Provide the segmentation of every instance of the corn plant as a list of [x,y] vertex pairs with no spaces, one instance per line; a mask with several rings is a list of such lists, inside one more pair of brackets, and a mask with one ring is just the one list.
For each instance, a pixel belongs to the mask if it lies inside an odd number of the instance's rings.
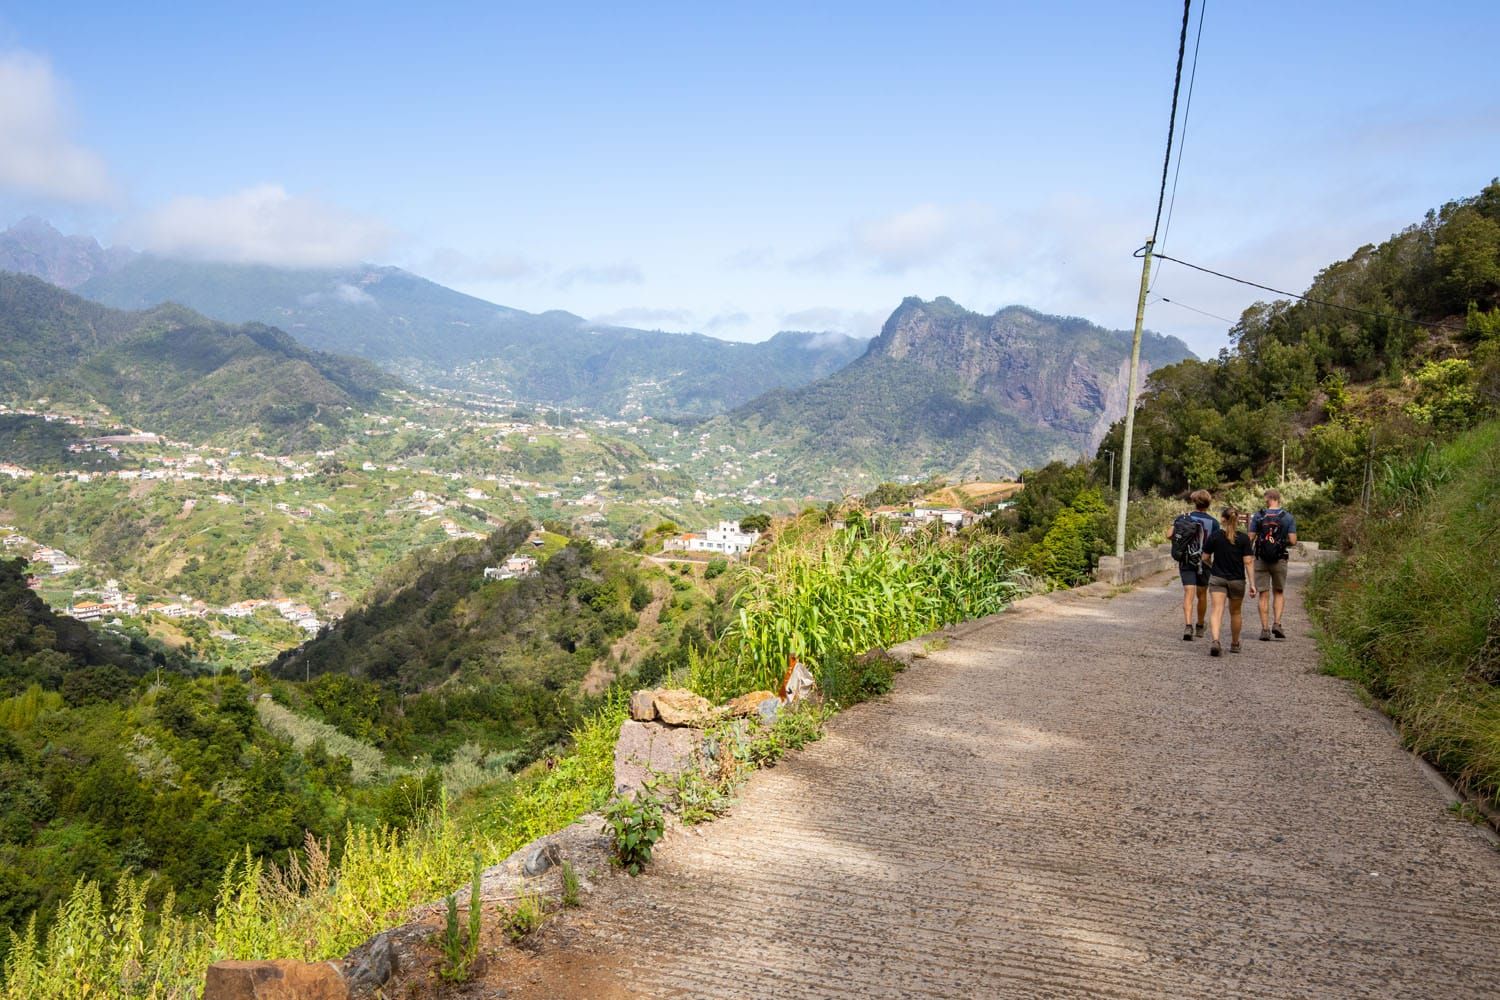
[[733,603],[733,618],[717,651],[689,665],[689,684],[707,697],[719,699],[757,688],[775,688],[790,657],[810,662],[815,670],[837,658],[879,646],[887,646],[949,624],[999,611],[1015,594],[998,537],[980,536],[949,539],[921,534],[903,537],[848,529],[788,534],[769,550],[764,565],[740,568]]

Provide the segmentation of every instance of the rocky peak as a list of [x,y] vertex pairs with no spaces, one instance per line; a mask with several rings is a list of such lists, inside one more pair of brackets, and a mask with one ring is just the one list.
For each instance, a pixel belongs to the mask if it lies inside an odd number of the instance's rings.
[[0,269],[34,276],[64,288],[73,289],[97,274],[105,273],[131,257],[133,252],[123,248],[105,249],[92,237],[80,235],[69,236],[62,233],[47,221],[34,216],[27,216],[0,234]]

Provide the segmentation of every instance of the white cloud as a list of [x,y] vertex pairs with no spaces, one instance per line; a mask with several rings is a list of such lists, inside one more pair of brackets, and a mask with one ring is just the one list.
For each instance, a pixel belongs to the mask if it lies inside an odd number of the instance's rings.
[[308,305],[314,305],[322,302],[331,301],[340,304],[374,308],[378,308],[379,304],[375,298],[363,289],[355,285],[341,282],[334,285],[330,291],[310,293],[300,297],[301,302]]
[[719,331],[731,328],[743,327],[751,323],[752,319],[747,312],[736,310],[714,314],[702,323],[702,329],[706,331]]
[[391,232],[382,224],[311,199],[289,195],[280,185],[262,184],[216,198],[197,196],[179,197],[125,226],[125,237],[145,249],[162,255],[296,267],[327,267],[351,264],[381,256],[391,243]]
[[556,283],[559,288],[567,289],[577,285],[603,285],[640,284],[644,282],[644,275],[639,266],[629,262],[622,262],[608,265],[583,265],[570,268],[558,275]]
[[467,281],[512,281],[538,276],[547,270],[546,265],[520,255],[500,253],[473,255],[451,248],[440,248],[432,253],[423,267],[424,272],[445,279]]
[[978,234],[993,210],[981,205],[944,205],[928,202],[882,217],[853,223],[844,237],[818,250],[790,261],[793,269],[829,272],[858,267],[884,274],[899,274],[944,262]]
[[98,202],[110,198],[115,192],[102,158],[70,138],[63,89],[45,58],[20,50],[0,53],[0,189],[11,189],[19,193],[70,202]]
[[626,326],[657,328],[667,326],[682,328],[691,328],[695,318],[693,312],[687,309],[638,306],[619,309],[592,317],[592,322],[601,325]]
[[[887,315],[877,312],[845,309],[827,306],[818,306],[786,314],[781,319],[781,329],[788,330],[825,332],[867,338],[878,334]],[[826,342],[816,346],[826,346]]]

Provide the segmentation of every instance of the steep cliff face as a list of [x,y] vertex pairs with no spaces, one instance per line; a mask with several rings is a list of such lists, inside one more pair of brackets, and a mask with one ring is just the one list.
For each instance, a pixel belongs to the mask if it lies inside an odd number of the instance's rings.
[[[1104,427],[1124,413],[1124,382],[1128,365],[1129,333],[1102,329],[1083,319],[1045,315],[1016,305],[987,316],[966,310],[944,297],[930,302],[908,297],[892,315],[867,353],[951,376],[960,391],[993,400],[1011,413],[1047,427],[1088,436],[1103,418]],[[1152,334],[1143,339],[1142,360],[1150,367],[1191,356],[1182,342]]]
[[[1112,422],[1124,413],[1131,334],[1104,329],[1082,319],[1052,316],[1014,305],[991,315],[976,314],[943,297],[929,302],[909,297],[895,310],[865,354],[843,370],[796,391],[771,393],[737,410],[731,417],[756,438],[781,440],[790,465],[811,476],[820,468],[839,475],[861,472],[882,476],[909,474],[1008,475],[1056,457],[1071,457],[1093,449]],[[1190,351],[1176,339],[1146,333],[1141,347],[1144,371],[1192,356]]]

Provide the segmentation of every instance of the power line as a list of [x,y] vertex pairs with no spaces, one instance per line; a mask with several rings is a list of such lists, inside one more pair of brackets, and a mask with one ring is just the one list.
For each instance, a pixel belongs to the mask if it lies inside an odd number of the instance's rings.
[[[1393,316],[1347,306],[1275,288],[1271,286],[1194,264],[1162,254],[1152,254],[1153,257],[1171,262],[1233,282],[1253,287],[1282,296],[1379,320],[1395,319],[1402,322],[1437,330],[1445,329],[1440,323],[1417,320],[1402,316]],[[1134,254],[1140,257],[1145,251],[1145,247]]]
[[1190,20],[1190,10],[1191,0],[1184,0],[1184,9],[1179,41],[1179,50],[1177,58],[1167,140],[1158,203],[1151,241],[1154,246],[1160,228],[1162,212],[1166,197],[1167,182],[1171,163],[1179,93],[1185,54],[1186,41]]
[[[1173,172],[1172,189],[1167,211],[1167,220],[1161,235],[1160,246],[1164,248],[1168,239],[1175,209],[1175,200],[1186,141],[1196,77],[1196,68],[1201,47],[1201,38],[1206,11],[1206,0],[1200,6],[1197,31],[1195,37],[1193,61],[1189,77],[1189,86],[1183,113],[1181,135],[1178,141],[1176,164]],[[1150,290],[1152,292],[1162,273],[1159,269]]]
[[1165,297],[1161,297],[1160,301],[1177,306],[1210,318],[1212,318],[1233,326],[1237,321],[1229,319]]

